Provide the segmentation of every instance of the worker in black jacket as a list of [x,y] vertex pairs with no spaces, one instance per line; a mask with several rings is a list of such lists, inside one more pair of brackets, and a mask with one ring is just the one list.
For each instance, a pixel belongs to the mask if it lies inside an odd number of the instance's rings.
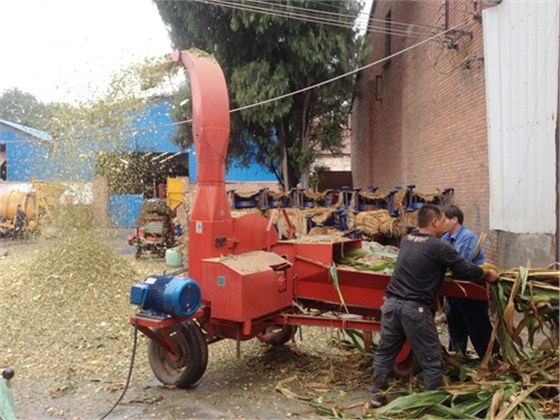
[[434,320],[432,305],[443,281],[447,268],[451,269],[456,277],[481,283],[498,281],[499,276],[494,270],[485,270],[461,257],[450,244],[439,239],[445,232],[445,216],[438,206],[425,205],[419,210],[418,217],[419,232],[408,235],[402,240],[394,272],[386,291],[386,298],[382,307],[381,336],[379,347],[375,355],[371,407],[379,407],[387,402],[384,392],[388,388],[387,379],[397,355],[406,339],[410,342],[415,356],[423,372],[425,389],[430,390],[438,388],[442,380],[442,361],[441,346]]

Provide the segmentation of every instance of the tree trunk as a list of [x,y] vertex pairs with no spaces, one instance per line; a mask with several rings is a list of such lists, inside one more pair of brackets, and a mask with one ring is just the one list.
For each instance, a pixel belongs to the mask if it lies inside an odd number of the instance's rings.
[[287,144],[287,140],[285,124],[283,121],[280,125],[279,135],[280,139],[281,166],[281,175],[284,191],[288,191],[290,188],[290,182],[288,162]]
[[[308,113],[311,101],[312,96],[312,92],[308,90],[304,94],[304,100],[302,112],[302,120],[301,124],[302,130],[302,151],[308,151],[310,148],[310,133],[308,117]],[[305,167],[301,168],[302,172],[302,181],[303,187],[306,191],[310,189],[310,166],[306,165]]]

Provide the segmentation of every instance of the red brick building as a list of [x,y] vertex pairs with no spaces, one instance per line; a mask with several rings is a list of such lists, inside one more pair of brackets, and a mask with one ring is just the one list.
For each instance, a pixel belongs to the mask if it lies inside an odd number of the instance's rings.
[[372,185],[385,188],[415,184],[417,191],[427,193],[448,187],[455,188],[455,202],[465,212],[465,224],[479,234],[485,232],[490,233],[491,242],[486,242],[485,249],[488,262],[498,262],[498,232],[491,232],[489,221],[490,188],[489,173],[488,127],[484,59],[484,47],[481,2],[458,0],[426,0],[420,1],[374,0],[370,17],[370,30],[368,37],[371,50],[367,63],[375,63],[360,73],[353,107],[351,153],[354,186],[361,187]]

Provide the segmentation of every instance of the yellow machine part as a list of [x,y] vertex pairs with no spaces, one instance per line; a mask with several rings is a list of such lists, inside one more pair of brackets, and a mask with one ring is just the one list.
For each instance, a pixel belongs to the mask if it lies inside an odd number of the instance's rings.
[[54,223],[57,218],[57,211],[59,207],[60,199],[61,195],[67,190],[67,187],[61,184],[50,182],[35,180],[31,180],[36,193],[37,208],[41,209],[41,218],[40,223]]
[[36,197],[34,192],[10,191],[2,196],[0,199],[0,216],[2,216],[8,220],[14,219],[17,211],[17,206],[20,205],[26,214],[28,220],[35,218],[37,209],[36,202]]
[[166,203],[169,208],[174,211],[177,207],[183,203],[187,184],[185,179],[181,178],[167,178],[167,192]]

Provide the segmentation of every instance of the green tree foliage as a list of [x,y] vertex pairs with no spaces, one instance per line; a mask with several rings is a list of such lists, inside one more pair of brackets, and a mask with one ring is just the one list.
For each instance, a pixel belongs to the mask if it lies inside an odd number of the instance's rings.
[[17,87],[6,91],[0,96],[0,119],[31,127],[40,130],[47,130],[49,127],[49,122],[52,115],[52,110],[50,106],[39,101],[32,94],[20,91]]
[[[264,14],[259,14],[190,0],[184,1],[153,0],[168,27],[171,39],[176,48],[183,50],[196,48],[213,54],[223,69],[230,93],[230,105],[232,109],[245,106],[300,90],[353,70],[359,65],[362,39],[349,27],[327,25]],[[354,78],[346,77],[334,82],[280,100],[232,113],[232,133],[228,155],[240,157],[245,164],[255,161],[265,165],[275,172],[285,188],[293,187],[303,174],[304,184],[308,184],[310,168],[317,150],[339,151],[341,144],[341,131],[346,124],[350,110]],[[323,11],[334,14],[357,16],[361,5],[355,0],[332,2],[279,0],[273,3]],[[189,126],[183,124],[179,130],[177,142],[185,146],[190,142]],[[181,109],[175,117],[184,120],[185,114]],[[266,7],[273,7],[270,1]],[[243,1],[234,4],[244,5]]]

